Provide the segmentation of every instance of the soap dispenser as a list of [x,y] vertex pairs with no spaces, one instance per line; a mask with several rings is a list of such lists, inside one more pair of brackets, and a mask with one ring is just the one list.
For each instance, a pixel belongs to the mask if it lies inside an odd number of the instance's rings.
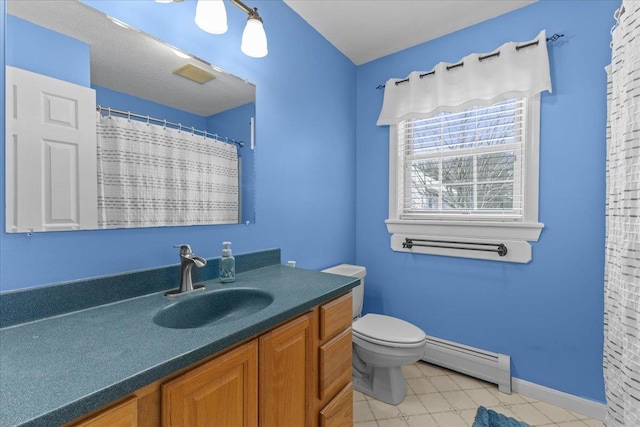
[[222,256],[220,260],[219,276],[222,283],[229,283],[235,281],[235,259],[232,255],[231,249],[230,248],[231,242],[223,242]]

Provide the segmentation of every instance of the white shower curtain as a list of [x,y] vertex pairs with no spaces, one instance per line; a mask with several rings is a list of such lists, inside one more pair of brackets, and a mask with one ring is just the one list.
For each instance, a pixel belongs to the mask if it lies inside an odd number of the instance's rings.
[[636,0],[623,0],[621,8],[615,13],[619,23],[612,33],[612,62],[609,68],[609,127],[607,135],[607,181],[605,283],[605,323],[604,368],[607,409],[605,426],[640,427],[640,2]]
[[237,150],[235,146],[198,135],[184,129],[178,130],[125,118],[109,116],[103,117],[97,112],[98,196],[99,228],[122,228],[179,225],[216,224],[238,223],[238,171]]

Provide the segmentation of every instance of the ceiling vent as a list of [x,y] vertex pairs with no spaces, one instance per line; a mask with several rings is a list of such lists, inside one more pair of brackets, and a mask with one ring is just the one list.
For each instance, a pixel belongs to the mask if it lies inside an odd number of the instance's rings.
[[200,84],[203,84],[216,78],[214,74],[208,71],[188,63],[174,70],[173,69],[173,73],[180,76]]

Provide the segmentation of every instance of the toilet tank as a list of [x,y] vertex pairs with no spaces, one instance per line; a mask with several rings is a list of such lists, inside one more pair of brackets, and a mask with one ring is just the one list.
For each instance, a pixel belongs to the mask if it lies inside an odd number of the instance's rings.
[[360,278],[361,284],[352,289],[353,314],[353,318],[359,317],[362,311],[364,294],[364,279],[366,275],[366,267],[347,264],[341,264],[339,265],[322,270],[322,272],[346,276]]

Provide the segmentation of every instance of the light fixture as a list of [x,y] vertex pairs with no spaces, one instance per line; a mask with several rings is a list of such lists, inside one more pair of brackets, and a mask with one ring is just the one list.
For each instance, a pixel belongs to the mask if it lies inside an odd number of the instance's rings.
[[257,9],[253,9],[255,13],[250,13],[245,27],[243,33],[242,38],[241,51],[250,57],[259,58],[266,56],[268,52],[267,47],[267,40],[263,25],[262,19],[260,17],[257,13]]
[[[258,13],[257,8],[252,9],[239,0],[230,0],[234,5],[244,11],[248,16],[247,22],[242,36],[241,51],[250,57],[259,58],[266,56],[268,52],[266,34],[264,30],[262,19]],[[223,0],[197,0],[195,22],[200,29],[213,34],[223,34],[228,30],[226,11]],[[184,0],[155,0],[159,3],[181,2]]]
[[226,11],[223,0],[198,0],[196,7],[195,24],[204,31],[213,34],[222,34],[226,32],[228,28]]

